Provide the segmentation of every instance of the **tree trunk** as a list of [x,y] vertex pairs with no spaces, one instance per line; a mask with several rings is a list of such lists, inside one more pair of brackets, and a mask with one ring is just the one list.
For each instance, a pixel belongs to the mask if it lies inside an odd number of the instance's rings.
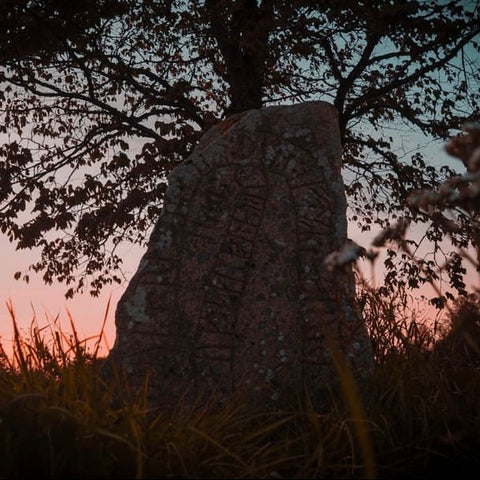
[[225,72],[223,76],[230,86],[230,104],[225,113],[230,114],[238,113],[251,109],[257,109],[262,107],[262,102],[269,34],[271,30],[273,17],[273,8],[271,0],[264,0],[259,7],[256,0],[240,0],[225,7],[225,2],[214,0],[207,0],[207,9],[211,31],[218,44],[225,64]]

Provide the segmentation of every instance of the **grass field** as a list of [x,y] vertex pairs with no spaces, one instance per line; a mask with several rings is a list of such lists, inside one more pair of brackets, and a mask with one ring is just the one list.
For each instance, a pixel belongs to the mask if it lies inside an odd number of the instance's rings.
[[14,359],[0,354],[0,478],[313,478],[384,478],[473,477],[480,467],[480,356],[477,332],[480,313],[476,299],[463,303],[450,314],[447,338],[442,340],[438,328],[407,308],[403,294],[392,294],[387,298],[367,289],[359,296],[372,340],[376,364],[367,402],[360,404],[355,401],[332,398],[328,413],[315,412],[307,400],[283,411],[272,413],[234,399],[220,410],[213,404],[197,410],[179,410],[173,415],[151,414],[142,396],[121,407],[113,408],[116,385],[103,383],[97,348],[87,349],[83,340],[78,338],[72,322],[72,334],[54,331],[47,337],[33,327],[28,338],[19,334],[13,308],[10,313],[15,326]]

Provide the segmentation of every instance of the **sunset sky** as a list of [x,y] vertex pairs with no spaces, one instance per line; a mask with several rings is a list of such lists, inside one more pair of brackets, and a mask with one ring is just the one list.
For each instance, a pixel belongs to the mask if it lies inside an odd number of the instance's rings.
[[[53,319],[58,316],[63,331],[70,331],[67,309],[70,313],[76,325],[80,338],[86,338],[98,334],[101,328],[108,302],[111,297],[110,309],[106,329],[106,335],[109,345],[113,345],[115,336],[114,321],[114,314],[115,306],[127,285],[105,287],[98,298],[91,297],[88,293],[76,296],[72,299],[67,300],[64,295],[67,289],[65,285],[57,284],[49,286],[44,284],[40,275],[30,274],[30,280],[28,284],[21,280],[15,281],[13,276],[16,271],[23,271],[27,269],[29,264],[37,260],[40,254],[38,250],[26,250],[16,251],[14,246],[10,244],[5,236],[0,236],[0,339],[8,351],[12,334],[12,322],[6,304],[11,299],[16,314],[16,318],[21,328],[28,330],[34,317],[41,327],[51,324]],[[125,273],[130,276],[135,272],[143,250],[135,246],[123,248],[122,254],[124,261]]]
[[[28,265],[39,259],[39,250],[25,250],[17,251],[5,236],[0,236],[0,336],[5,348],[9,350],[12,333],[12,322],[6,306],[7,301],[12,300],[19,326],[27,331],[34,317],[40,327],[52,324],[52,320],[58,316],[63,331],[70,331],[67,309],[71,314],[81,339],[97,335],[101,327],[110,296],[112,298],[105,332],[108,343],[112,347],[115,337],[114,314],[116,305],[127,285],[105,287],[98,298],[93,298],[89,294],[77,295],[71,300],[66,300],[64,294],[67,289],[64,285],[45,286],[40,276],[30,272],[30,282],[17,281],[12,277],[16,271],[26,271]],[[418,149],[424,153],[432,164],[438,165],[449,164],[459,168],[458,162],[447,155],[442,142],[431,142],[417,135],[408,135],[403,132],[398,134],[397,144],[406,154],[411,155]],[[144,250],[137,246],[125,245],[121,251],[126,277],[130,278],[135,271]],[[359,235],[358,229],[350,225],[349,236],[363,246],[368,247],[376,232],[369,232]],[[377,283],[381,282],[381,269],[376,275]],[[427,288],[420,292],[428,294],[432,291]],[[370,277],[370,271],[366,268],[365,275]],[[104,343],[102,352],[107,353]]]

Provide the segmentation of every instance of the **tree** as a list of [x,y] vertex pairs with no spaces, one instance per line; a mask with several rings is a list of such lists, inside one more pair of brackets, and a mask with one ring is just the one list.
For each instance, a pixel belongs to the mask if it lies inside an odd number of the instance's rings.
[[[206,129],[230,114],[265,105],[316,99],[328,100],[338,108],[344,153],[345,175],[353,220],[367,230],[373,222],[385,225],[393,218],[415,215],[419,222],[431,218],[409,206],[407,196],[416,189],[431,188],[454,171],[447,168],[439,171],[426,164],[420,152],[405,160],[392,150],[394,139],[383,129],[399,121],[436,138],[445,138],[465,121],[479,116],[479,74],[471,58],[479,51],[480,14],[477,2],[408,0],[379,0],[363,2],[320,0],[91,0],[87,1],[27,0],[3,3],[0,56],[0,129],[5,139],[0,149],[0,227],[19,248],[41,247],[41,258],[29,269],[43,273],[44,282],[60,281],[70,285],[67,296],[86,287],[95,295],[107,283],[120,280],[121,260],[114,250],[121,241],[144,243],[159,213],[169,171],[190,153]],[[413,287],[423,279],[410,263],[403,262],[403,277],[397,267],[390,270],[390,284],[410,282]],[[454,240],[465,247],[469,242],[469,217],[459,214],[460,228]],[[442,222],[431,222],[426,237],[437,245],[444,235]]]

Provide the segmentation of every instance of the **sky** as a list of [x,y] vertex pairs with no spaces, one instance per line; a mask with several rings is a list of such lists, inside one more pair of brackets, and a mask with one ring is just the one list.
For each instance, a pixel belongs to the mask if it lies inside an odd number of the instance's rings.
[[[107,354],[115,339],[114,315],[116,304],[126,288],[126,284],[105,287],[98,298],[91,297],[88,293],[67,300],[64,296],[67,287],[61,284],[45,285],[40,275],[30,274],[30,280],[28,284],[21,280],[14,280],[13,276],[16,271],[25,271],[31,263],[37,260],[40,254],[39,250],[25,250],[17,251],[5,236],[0,236],[0,340],[7,352],[11,352],[11,339],[13,335],[12,320],[7,307],[8,302],[12,303],[18,325],[23,333],[28,333],[33,321],[41,328],[54,324],[54,319],[58,319],[57,325],[66,333],[71,332],[69,313],[81,339],[92,338],[88,345],[93,346],[100,332],[109,302],[110,304],[105,327],[105,334],[100,345],[100,354]],[[422,137],[406,137],[399,140],[407,151],[419,149],[424,152],[431,164],[439,165],[446,164],[455,165],[455,161],[445,153],[443,143],[428,142]],[[126,277],[130,278],[136,270],[144,249],[134,245],[124,245],[119,252],[123,260]],[[348,237],[367,248],[375,235],[375,231],[360,234],[357,228],[350,224]],[[378,268],[374,275],[377,285],[381,282],[382,272],[381,261],[377,261]],[[371,269],[364,263],[364,274],[367,280],[372,280]],[[431,290],[427,287],[417,293],[417,298],[422,294],[430,295]]]
[[[100,331],[109,301],[110,306],[105,329],[106,343],[102,343],[102,352],[107,354],[108,346],[112,346],[115,338],[114,314],[116,305],[127,285],[104,287],[99,298],[93,298],[87,294],[75,296],[72,300],[66,300],[64,294],[67,289],[65,285],[55,284],[51,286],[44,285],[40,275],[30,274],[30,280],[28,284],[20,280],[14,280],[13,276],[16,271],[24,271],[39,258],[39,251],[29,250],[16,251],[14,246],[9,243],[6,237],[0,234],[0,341],[6,350],[10,349],[12,333],[12,321],[7,306],[7,301],[12,303],[19,327],[27,332],[35,319],[39,327],[51,325],[54,319],[58,317],[61,328],[68,332],[70,330],[67,310],[70,314],[81,338],[96,337]],[[442,143],[436,143],[419,136],[405,135],[402,131],[392,132],[399,146],[407,155],[419,150],[434,164],[438,166],[445,164],[458,166],[458,163],[444,152]],[[124,262],[124,272],[127,278],[131,278],[137,267],[144,250],[136,246],[124,246],[120,253]],[[368,232],[362,235],[351,225],[348,236],[367,248],[376,232]],[[375,275],[377,283],[381,282],[382,270],[380,267]],[[369,269],[365,268],[365,277],[370,277]],[[428,289],[420,293],[430,293]]]
[[[105,335],[100,344],[101,352],[106,354],[115,341],[114,313],[116,305],[127,285],[117,285],[104,288],[99,297],[93,297],[86,293],[67,300],[64,295],[68,287],[62,284],[45,285],[40,275],[30,274],[30,280],[28,284],[21,280],[15,280],[13,277],[16,271],[25,271],[30,264],[37,260],[40,254],[39,250],[25,250],[17,251],[5,236],[0,235],[0,341],[7,352],[11,353],[11,340],[13,336],[13,329],[11,316],[7,307],[7,303],[12,302],[17,322],[23,334],[28,333],[33,322],[42,328],[53,324],[53,320],[58,317],[58,324],[65,333],[71,332],[68,312],[74,321],[75,327],[81,339],[96,337],[87,344],[93,347],[101,329],[108,305],[110,300],[109,310],[105,327]],[[129,279],[137,267],[144,250],[137,246],[125,246],[121,252],[124,263],[124,270]]]

